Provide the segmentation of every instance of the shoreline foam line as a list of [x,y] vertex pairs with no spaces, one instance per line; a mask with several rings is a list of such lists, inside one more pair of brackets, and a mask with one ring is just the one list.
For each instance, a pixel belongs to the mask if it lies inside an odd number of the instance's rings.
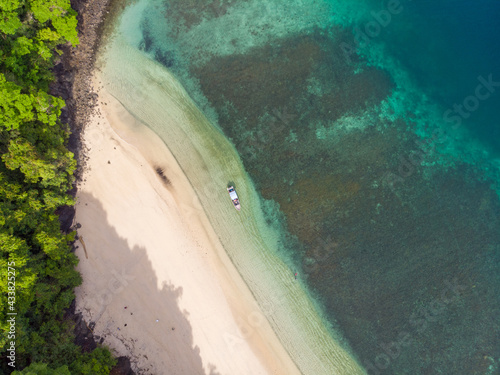
[[[271,250],[277,246],[278,234],[266,225],[258,196],[232,145],[203,115],[180,84],[167,70],[124,42],[120,35],[114,35],[106,46],[101,57],[103,82],[106,90],[124,105],[129,112],[160,136],[174,155],[196,192],[211,223],[219,237],[227,253],[249,287],[283,345],[304,374],[360,374],[364,372],[355,359],[334,339],[326,324],[299,283],[293,281],[293,273]],[[235,185],[242,202],[242,211],[237,213],[231,205],[224,186],[230,182]],[[250,315],[242,324],[250,335],[258,317]],[[227,347],[230,351],[238,335],[225,331]]]
[[173,373],[190,375],[214,373],[231,374],[300,374],[298,370],[266,320],[255,329],[252,336],[239,340],[237,353],[228,352],[223,332],[240,333],[240,321],[260,311],[251,293],[225,252],[203,211],[197,209],[192,188],[173,156],[159,137],[135,119],[117,102],[102,89],[99,95],[101,115],[86,126],[84,135],[88,158],[83,182],[79,185],[76,221],[82,225],[78,231],[85,239],[90,259],[85,259],[82,250],[76,250],[80,260],[78,267],[83,277],[83,285],[76,289],[77,307],[87,321],[93,322],[93,332],[112,348],[116,354],[129,356],[136,371],[158,374]]

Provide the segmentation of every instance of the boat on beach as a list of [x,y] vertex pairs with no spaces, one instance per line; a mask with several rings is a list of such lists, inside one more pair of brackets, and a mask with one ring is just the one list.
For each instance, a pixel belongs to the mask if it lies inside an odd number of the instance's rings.
[[235,208],[235,209],[239,211],[241,208],[238,196],[233,186],[229,186],[227,189],[229,193],[229,195],[232,201]]

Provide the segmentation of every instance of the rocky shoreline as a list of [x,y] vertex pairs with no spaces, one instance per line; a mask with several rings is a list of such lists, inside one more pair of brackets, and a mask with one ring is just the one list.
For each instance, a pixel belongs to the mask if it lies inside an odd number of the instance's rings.
[[95,109],[97,95],[93,89],[91,80],[96,57],[96,53],[102,33],[103,22],[111,6],[112,0],[71,0],[71,7],[77,11],[79,44],[73,47],[68,44],[61,47],[64,53],[54,67],[56,80],[51,86],[51,94],[63,98],[66,104],[61,117],[64,122],[69,124],[72,133],[68,143],[68,148],[74,153],[78,163],[76,175],[78,181],[81,177],[84,165],[82,158],[80,137],[86,123]]
[[[62,111],[61,120],[69,125],[71,132],[67,146],[70,151],[74,153],[77,163],[77,168],[75,172],[75,181],[69,195],[76,196],[78,183],[82,180],[86,157],[82,144],[82,133],[90,117],[96,111],[97,96],[92,85],[92,75],[95,67],[96,53],[103,33],[104,21],[111,12],[114,0],[70,0],[72,8],[77,11],[79,44],[74,47],[68,44],[61,46],[63,53],[53,68],[55,80],[50,87],[50,94],[64,99],[67,105]],[[81,314],[75,312],[75,300],[66,312],[64,318],[75,322],[75,342],[86,352],[92,351],[97,345],[98,337],[94,336],[90,324],[84,321]],[[64,206],[57,210],[60,220],[62,231],[67,233],[74,229],[73,225],[75,212],[74,206]],[[117,375],[133,375],[129,357],[119,357],[117,365],[112,369],[110,374]]]

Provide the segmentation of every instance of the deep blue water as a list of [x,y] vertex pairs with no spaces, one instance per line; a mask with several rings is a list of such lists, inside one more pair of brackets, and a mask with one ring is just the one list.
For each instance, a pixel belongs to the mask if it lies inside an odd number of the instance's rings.
[[[331,322],[370,374],[499,374],[500,362],[500,238],[499,164],[495,170],[494,158],[500,156],[500,1],[401,1],[401,9],[359,55],[346,59],[344,45],[355,45],[355,33],[373,19],[372,13],[387,9],[389,2],[371,0],[346,2],[310,0],[309,9],[300,1],[238,1],[168,0],[156,3],[143,17],[141,49],[173,72],[212,121],[233,142],[263,199],[270,201],[269,221],[280,222],[283,232],[281,253],[295,267]],[[462,129],[469,133],[456,144],[433,138],[434,130],[444,128],[452,140]],[[424,102],[438,113],[436,118],[415,104]],[[376,62],[370,52],[382,46],[385,53]],[[402,83],[395,78],[403,70],[411,79]],[[326,12],[341,14],[334,21]],[[491,79],[489,87],[476,88]]]
[[[486,78],[491,75],[494,82],[500,82],[500,2],[495,0],[466,1],[462,0],[442,0],[402,1],[403,13],[393,17],[394,25],[388,25],[389,33],[381,34],[381,38],[390,49],[391,53],[398,58],[421,85],[425,91],[430,93],[445,106],[452,108],[454,104],[462,104],[467,97],[475,94],[479,76]],[[464,123],[473,135],[492,148],[496,155],[500,155],[500,84],[486,100],[479,100],[478,110],[470,111],[464,110],[468,118],[464,119]]]

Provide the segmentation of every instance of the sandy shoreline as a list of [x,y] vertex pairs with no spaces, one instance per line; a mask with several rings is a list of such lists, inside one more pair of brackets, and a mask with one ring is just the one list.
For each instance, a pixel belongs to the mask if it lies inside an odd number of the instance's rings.
[[[84,283],[77,291],[77,309],[92,326],[97,340],[109,345],[118,355],[130,357],[134,368],[141,373],[160,374],[304,374],[308,375],[361,374],[365,372],[332,330],[300,281],[294,280],[293,271],[279,255],[280,233],[276,227],[269,225],[263,211],[262,202],[233,145],[203,114],[176,78],[166,69],[132,46],[127,38],[136,38],[138,25],[130,18],[145,2],[140,2],[126,9],[112,36],[101,47],[94,87],[98,88],[99,114],[88,125],[83,136],[88,160],[77,198],[76,219],[87,247],[89,260],[81,249],[77,249]],[[242,202],[242,212],[237,212],[231,204],[224,186],[229,183],[235,184]],[[168,180],[157,174],[158,169]]]
[[[87,260],[81,245],[76,252],[80,259],[79,270],[83,277],[83,285],[76,290],[77,310],[81,311],[85,319],[96,324],[92,330],[119,355],[130,356],[134,369],[141,373],[164,374],[295,374],[299,372],[261,312],[248,289],[226,254],[183,172],[161,139],[134,118],[113,98],[102,89],[99,95],[101,117],[97,116],[89,123],[84,133],[84,142],[88,155],[87,168],[77,194],[76,221],[82,227],[77,231],[84,240],[88,255]],[[160,167],[169,181],[164,180],[155,172]],[[256,322],[249,331],[246,323],[250,320]]]
[[[172,152],[197,195],[210,222],[228,255],[261,307],[267,319],[261,319],[260,314],[252,314],[238,322],[249,337],[261,322],[269,322],[280,341],[302,373],[313,375],[345,374],[350,375],[365,373],[356,359],[343,345],[337,334],[330,329],[317,306],[300,281],[294,280],[294,272],[277,253],[280,246],[280,232],[266,220],[262,201],[231,142],[205,117],[179,82],[169,71],[127,43],[126,35],[118,33],[119,29],[111,42],[107,44],[100,61],[102,83],[110,93],[120,101],[135,118],[139,119],[157,134]],[[228,197],[224,187],[227,182],[235,185],[242,202],[242,210],[238,213],[228,202]],[[124,27],[132,28],[125,16]],[[196,209],[197,204],[191,204],[190,210]]]

